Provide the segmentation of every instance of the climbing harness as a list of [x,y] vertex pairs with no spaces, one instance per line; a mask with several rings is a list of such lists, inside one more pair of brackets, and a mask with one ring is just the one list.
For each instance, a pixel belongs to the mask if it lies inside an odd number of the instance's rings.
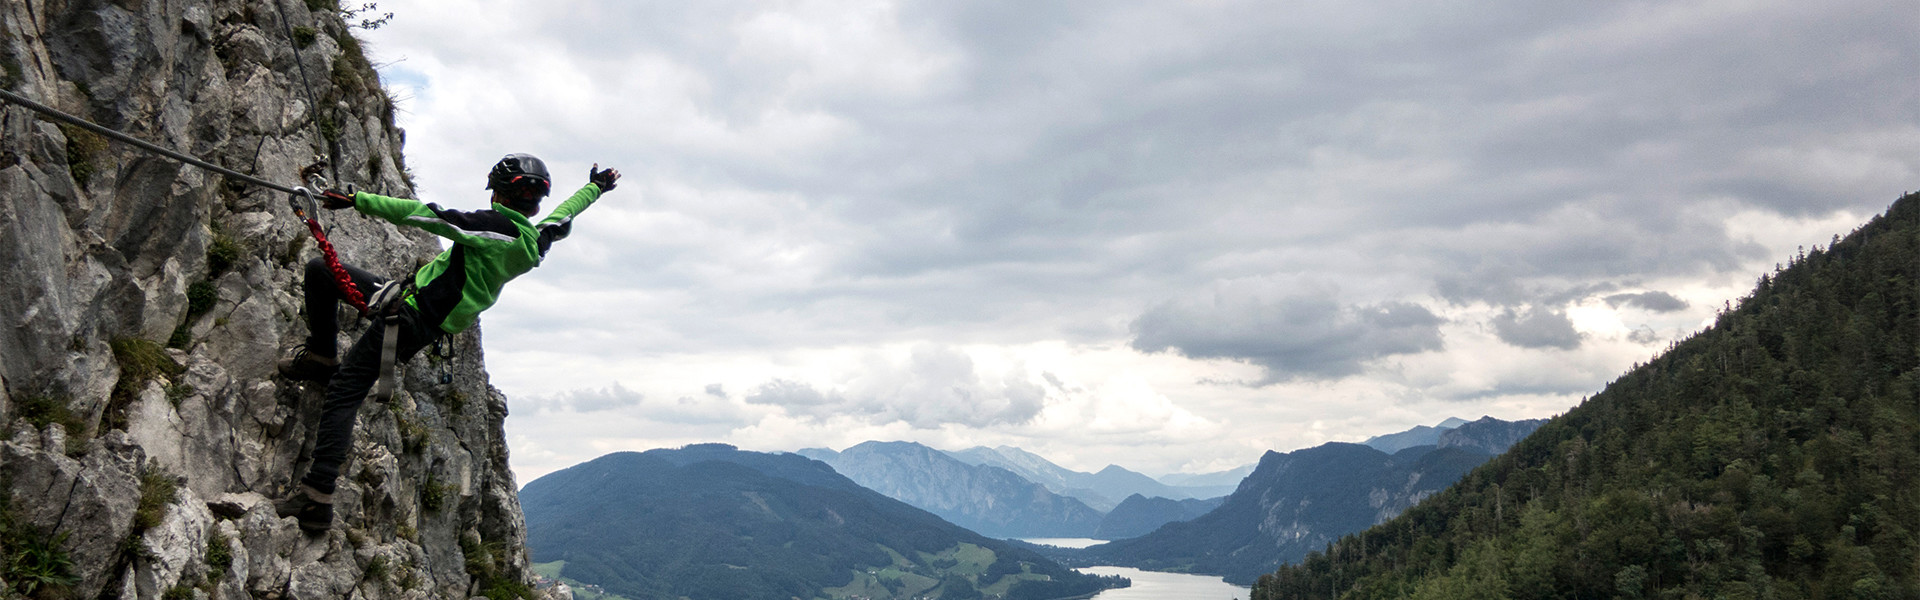
[[401,311],[406,304],[406,300],[416,289],[411,277],[382,284],[368,302],[371,315],[384,328],[379,371],[374,393],[376,402],[385,403],[391,400],[397,381],[395,370],[399,329],[402,320]]

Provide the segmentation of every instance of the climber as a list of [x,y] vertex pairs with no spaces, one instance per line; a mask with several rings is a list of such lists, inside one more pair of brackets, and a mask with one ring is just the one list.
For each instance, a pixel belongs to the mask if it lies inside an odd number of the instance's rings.
[[[568,236],[573,218],[614,187],[621,174],[615,169],[590,168],[589,182],[537,224],[531,222],[552,184],[543,161],[527,154],[509,154],[489,172],[487,188],[493,191],[491,209],[475,211],[452,210],[414,200],[332,190],[322,193],[322,205],[330,210],[350,207],[399,225],[417,227],[453,241],[452,246],[412,274],[413,289],[403,289],[397,308],[397,338],[392,354],[401,363],[445,334],[457,334],[472,325],[480,312],[494,304],[505,283],[539,265],[553,242]],[[384,327],[369,327],[340,360],[336,358],[336,304],[342,297],[325,262],[317,258],[308,263],[304,288],[309,338],[278,364],[281,375],[293,380],[328,382],[309,469],[297,487],[275,505],[280,517],[296,517],[302,530],[319,533],[330,528],[335,481],[352,445],[352,432],[358,410],[380,374]],[[369,295],[385,281],[362,269],[346,267],[356,286]]]

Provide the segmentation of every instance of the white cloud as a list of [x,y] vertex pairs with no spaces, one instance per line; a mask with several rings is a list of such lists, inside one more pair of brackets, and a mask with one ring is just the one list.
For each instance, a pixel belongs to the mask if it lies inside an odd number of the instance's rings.
[[[1705,320],[1798,246],[1823,244],[1880,211],[1920,173],[1909,2],[1882,0],[1587,4],[1406,2],[1200,3],[963,4],[928,2],[552,2],[533,7],[494,0],[392,0],[393,24],[369,33],[369,48],[402,99],[408,158],[426,200],[477,208],[483,172],[503,153],[527,150],[548,159],[563,190],[582,183],[589,163],[623,169],[623,185],[586,213],[541,269],[514,282],[484,319],[490,372],[515,405],[516,468],[531,473],[602,451],[720,440],[770,450],[901,437],[945,447],[1011,443],[1078,465],[1171,470],[1249,463],[1264,451],[1367,436],[1453,416],[1519,418],[1556,413]],[[814,405],[755,394],[775,380],[819,393]]]

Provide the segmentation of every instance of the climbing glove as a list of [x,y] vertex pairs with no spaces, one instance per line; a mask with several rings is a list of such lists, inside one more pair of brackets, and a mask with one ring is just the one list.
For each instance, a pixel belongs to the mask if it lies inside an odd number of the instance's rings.
[[596,162],[590,169],[589,180],[603,192],[610,191],[614,189],[619,178],[620,174],[617,169],[610,168],[605,170],[599,170]]
[[328,209],[338,209],[352,207],[354,204],[354,196],[352,192],[332,189],[328,189],[321,193],[321,202],[322,206]]

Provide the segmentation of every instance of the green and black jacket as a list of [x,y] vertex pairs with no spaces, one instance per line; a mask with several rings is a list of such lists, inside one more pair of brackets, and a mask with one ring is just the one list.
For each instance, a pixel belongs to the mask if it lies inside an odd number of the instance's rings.
[[407,302],[419,311],[423,320],[448,333],[458,333],[473,325],[479,314],[495,303],[505,283],[538,266],[553,242],[568,236],[573,218],[597,200],[603,192],[594,184],[585,185],[535,225],[518,212],[495,202],[490,210],[464,211],[441,208],[436,204],[356,192],[354,205],[358,211],[400,225],[416,227],[453,241],[452,246],[413,274],[418,290]]

